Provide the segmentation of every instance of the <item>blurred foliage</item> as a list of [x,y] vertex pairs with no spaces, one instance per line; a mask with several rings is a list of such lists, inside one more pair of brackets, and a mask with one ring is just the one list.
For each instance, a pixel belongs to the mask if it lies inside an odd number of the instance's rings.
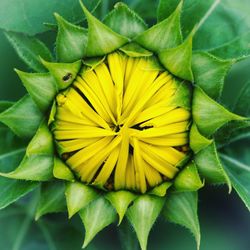
[[[0,249],[15,250],[69,250],[81,250],[84,229],[80,220],[77,216],[69,221],[64,214],[47,215],[35,222],[34,218],[38,189],[0,212]],[[199,203],[199,211],[202,236],[201,243],[201,250],[245,250],[250,248],[249,234],[250,230],[250,220],[248,212],[244,205],[234,191],[229,196],[225,187],[207,187],[200,192]],[[37,38],[41,39],[52,51],[56,35],[54,31],[55,26],[43,26],[44,22],[55,23],[53,12],[57,12],[67,19],[76,23],[82,22],[85,26],[84,17],[77,0],[50,1],[32,0],[1,0],[0,7],[0,28],[13,31],[24,32],[30,35],[37,34]],[[196,49],[212,49],[230,44],[236,38],[240,40],[249,30],[250,26],[249,5],[249,0],[221,0],[214,12],[204,23],[196,35],[194,45]],[[16,68],[26,71],[30,71],[19,58],[1,30],[0,35],[0,100],[16,101],[24,95],[25,90],[12,68]],[[161,250],[169,249],[174,250],[181,250],[185,245],[185,250],[195,249],[195,243],[186,230],[177,226],[159,220],[154,227],[150,237],[148,249]],[[242,88],[250,79],[250,58],[234,65],[227,76],[224,91],[222,95],[221,102],[229,108],[234,108]],[[249,197],[249,179],[250,159],[249,150],[250,140],[245,138],[232,143],[223,149],[223,154],[230,155],[231,159],[224,159],[229,173],[235,175],[235,166],[239,165],[245,171],[238,180],[244,183]],[[0,156],[1,167],[9,171],[20,160],[23,153],[20,149],[27,143],[15,138],[17,142],[13,144],[13,134],[5,127],[1,125],[1,142],[4,138],[6,145],[0,147],[0,155],[7,154],[10,146],[21,151],[11,160]],[[104,249],[120,249],[119,236],[114,225],[100,233],[87,249],[91,250]],[[146,20],[149,25],[156,23],[157,6],[159,1],[125,0],[127,4]],[[194,20],[200,21],[199,10],[192,19],[188,12],[200,5],[200,13],[216,1],[204,1],[186,0],[184,6],[187,15],[182,17],[185,35],[194,26]],[[95,10],[94,14],[103,19],[107,13],[117,1],[113,0],[103,0],[97,8],[98,1],[84,1],[90,9]],[[168,0],[173,9],[178,0]],[[246,46],[245,51],[249,50],[249,41],[239,44]],[[247,137],[248,131],[242,131],[242,138]],[[0,189],[0,197],[4,186],[4,181]],[[170,13],[164,13],[162,17],[166,17]],[[27,187],[27,192],[32,189],[33,187]]]

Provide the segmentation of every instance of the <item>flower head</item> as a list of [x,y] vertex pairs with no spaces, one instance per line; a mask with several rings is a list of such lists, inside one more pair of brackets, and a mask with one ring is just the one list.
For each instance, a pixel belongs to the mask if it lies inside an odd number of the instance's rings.
[[[26,155],[18,168],[11,172],[0,175],[10,178],[40,182],[45,182],[47,192],[57,192],[64,197],[64,186],[60,189],[60,183],[66,183],[65,193],[69,217],[79,213],[86,229],[84,248],[99,231],[115,221],[117,213],[121,224],[125,215],[134,228],[142,249],[146,249],[148,234],[153,224],[161,212],[169,220],[189,228],[193,232],[199,247],[200,233],[197,215],[197,190],[203,187],[205,182],[216,184],[226,183],[231,191],[231,182],[218,157],[214,136],[217,131],[230,121],[236,121],[242,124],[247,120],[227,110],[216,101],[220,96],[224,78],[233,61],[219,59],[208,52],[192,52],[192,39],[200,25],[195,26],[188,36],[183,40],[180,22],[182,0],[176,9],[170,16],[149,28],[139,16],[122,3],[117,4],[114,9],[106,18],[103,23],[97,19],[81,4],[88,22],[88,30],[69,23],[56,13],[58,32],[56,46],[57,62],[50,62],[41,58],[41,64],[49,71],[45,73],[28,73],[16,71],[30,94],[0,114],[0,120],[11,128],[16,134],[26,137],[33,137],[26,150]],[[48,206],[42,211],[38,209],[37,218],[46,213],[60,210],[58,204],[53,207]],[[27,126],[26,115],[31,117]],[[48,200],[46,194],[43,202]],[[191,219],[193,223],[186,223]]]
[[76,174],[82,182],[111,190],[119,190],[124,189],[144,193],[149,189],[158,185],[164,181],[173,179],[178,172],[182,161],[186,158],[188,150],[188,138],[190,123],[190,111],[181,107],[175,99],[179,86],[183,84],[172,75],[158,67],[152,57],[130,57],[121,52],[115,52],[108,55],[107,59],[94,68],[84,67],[69,88],[57,95],[56,101],[57,105],[55,119],[53,126],[53,132],[60,156],[65,159],[67,164]]

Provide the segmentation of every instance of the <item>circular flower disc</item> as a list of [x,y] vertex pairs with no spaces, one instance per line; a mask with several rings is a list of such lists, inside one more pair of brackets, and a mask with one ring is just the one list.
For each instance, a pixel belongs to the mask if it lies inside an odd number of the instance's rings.
[[165,181],[173,179],[179,170],[178,165],[186,157],[188,149],[188,139],[190,120],[190,112],[174,101],[178,88],[182,84],[170,74],[157,67],[152,57],[133,58],[119,52],[115,52],[107,56],[106,60],[94,68],[84,67],[78,75],[71,86],[57,96],[57,110],[53,127],[53,131],[59,153],[76,175],[85,183],[112,190],[126,189],[143,193]]

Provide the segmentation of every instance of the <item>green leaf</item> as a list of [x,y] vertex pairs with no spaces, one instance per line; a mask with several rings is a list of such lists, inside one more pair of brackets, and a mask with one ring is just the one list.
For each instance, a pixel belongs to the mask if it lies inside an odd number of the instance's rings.
[[195,123],[193,123],[190,130],[190,146],[194,153],[197,153],[202,149],[206,147],[211,144],[213,140],[212,139],[208,139],[202,135],[201,134],[198,129]]
[[113,10],[105,17],[104,22],[104,23],[114,31],[126,37],[133,38],[137,35],[143,32],[148,27],[145,23],[142,18],[141,18],[125,4],[121,2],[119,2],[114,6],[114,10]]
[[139,246],[138,241],[136,237],[136,235],[132,227],[129,222],[128,222],[126,218],[121,224],[118,231],[120,242],[123,250],[139,250]]
[[70,181],[74,181],[74,176],[73,174],[67,165],[60,159],[56,157],[54,157],[54,161],[53,174],[55,178]]
[[173,193],[166,199],[166,203],[163,210],[163,216],[169,221],[173,223],[175,223],[185,227],[191,231],[194,236],[196,240],[197,245],[197,249],[199,249],[200,243],[200,230],[198,217],[197,213],[197,209],[198,197],[197,192],[180,192],[182,193],[176,192],[178,193]]
[[36,104],[40,109],[43,112],[47,111],[49,107],[50,107],[57,92],[57,87],[54,79],[51,75],[50,73],[28,73],[17,70],[15,70],[18,75],[29,93],[31,97]]
[[243,34],[228,42],[224,44],[223,45],[209,51],[212,54],[221,58],[226,59],[235,59],[240,60],[250,56],[250,49],[249,45],[250,41],[250,32]]
[[147,246],[147,242],[149,233],[153,225],[160,213],[164,204],[165,199],[160,197],[145,195],[141,195],[135,200],[133,205],[129,208],[126,214],[128,219],[134,228],[136,233],[142,250],[146,250]]
[[250,117],[250,108],[249,104],[250,94],[250,81],[246,82],[244,86],[243,86],[237,99],[233,109],[234,111],[235,112],[242,115]]
[[14,103],[15,102],[5,101],[0,101],[0,113],[4,112],[6,110],[11,107]]
[[171,48],[178,46],[182,41],[182,37],[180,23],[180,15],[182,7],[182,0],[176,9],[170,17],[155,25],[150,28],[135,38],[135,41],[147,49],[151,50],[149,51],[159,52],[164,49]]
[[26,154],[19,166],[14,171],[7,173],[0,172],[0,175],[5,177],[17,179],[37,181],[45,181],[50,180],[53,176],[52,172],[53,170],[53,141],[52,136],[47,126],[43,123],[38,130],[36,134],[32,140],[27,147]]
[[[197,24],[201,25],[208,17],[212,12],[213,10],[217,5],[219,1],[211,0],[202,1],[198,0],[185,0],[183,5],[183,9],[181,17],[181,25],[184,36],[185,37],[189,36],[188,35]],[[160,0],[157,12],[158,21],[160,21],[168,17],[174,10],[178,4],[179,4],[180,0]]]
[[46,70],[44,66],[42,64],[39,58],[40,57],[44,58],[44,59],[49,61],[52,60],[52,56],[49,50],[44,43],[43,43],[39,40],[33,37],[28,36],[24,34],[12,32],[7,32],[6,30],[5,35],[17,53],[20,58],[32,69],[37,72],[45,72]]
[[[244,34],[249,31],[250,26],[249,9],[249,0],[236,1],[226,0],[220,0],[222,1],[217,1],[219,4],[210,15],[196,34],[194,42],[194,49],[209,49],[216,48],[235,39],[236,37]],[[201,1],[200,1],[202,5],[206,1]]]
[[[5,146],[0,148],[0,171],[11,171],[16,168],[23,156],[25,152],[25,142],[16,137],[7,127],[0,126],[0,144]],[[14,202],[20,198],[33,190],[38,184],[38,183],[27,181],[14,180],[4,177],[0,177],[0,209],[4,208]],[[0,110],[3,111],[5,105],[5,108],[8,108],[8,103],[1,102],[0,106]]]
[[105,198],[101,197],[89,204],[89,205],[79,212],[81,218],[85,228],[85,237],[84,241],[83,248],[85,248],[95,236],[96,234],[116,220],[116,213],[114,209],[110,203],[105,199]]
[[195,52],[192,57],[192,69],[194,76],[194,81],[196,85],[197,85],[205,91],[210,97],[214,99],[218,99],[221,95],[223,88],[225,78],[227,74],[233,63],[233,61],[229,60],[223,60],[219,59],[208,53],[204,52]]
[[163,50],[159,53],[159,58],[161,62],[165,67],[168,70],[174,75],[186,80],[193,82],[193,74],[191,66],[192,58],[192,43],[193,35],[191,34],[182,44],[177,47]]
[[129,191],[121,190],[122,191],[111,192],[107,193],[107,194],[105,197],[112,205],[116,210],[119,216],[119,220],[118,225],[120,225],[127,210],[129,206],[137,197],[138,196]]
[[221,164],[217,151],[215,143],[213,141],[213,143],[200,151],[195,155],[194,160],[199,172],[201,176],[205,178],[205,179],[208,183],[217,184],[227,183],[229,190],[230,193],[231,189],[231,183],[229,178],[222,165]]
[[215,135],[216,143],[217,141],[220,147],[226,146],[226,145],[245,138],[250,138],[250,121],[234,121],[229,123],[220,129]]
[[192,106],[193,116],[194,121],[196,124],[198,129],[203,135],[208,136],[212,135],[218,129],[230,121],[235,120],[244,120],[246,119],[235,114],[230,112],[222,106],[205,94],[205,92],[198,87],[197,86],[194,90],[193,102]]
[[58,63],[46,62],[45,60],[41,59],[46,68],[47,68],[55,79],[56,80],[58,89],[61,90],[66,88],[71,85],[78,73],[82,64],[81,60],[77,61],[73,63]]
[[35,189],[38,185],[39,184],[35,182],[16,180],[11,180],[7,178],[3,177],[0,177],[0,209],[2,209],[6,207],[19,199]]
[[60,181],[61,182],[52,181],[54,182],[50,182],[42,184],[39,202],[37,207],[35,219],[37,220],[42,216],[49,213],[61,212],[65,210],[66,208],[65,197],[64,193],[65,191],[65,187],[64,183]]
[[[248,119],[249,120],[237,121],[233,121],[227,124],[218,131],[215,136],[217,142],[223,146],[232,142],[237,141],[250,136],[250,120]],[[250,115],[249,101],[250,95],[250,82],[248,81],[242,88],[239,95],[238,96],[234,105],[233,110],[235,113],[249,117]]]
[[119,49],[121,51],[127,55],[131,57],[148,57],[153,55],[153,53],[145,49],[136,43],[132,42],[132,43],[127,44]]
[[69,217],[70,218],[75,214],[88,205],[89,203],[98,198],[98,194],[95,190],[95,189],[82,183],[78,182],[70,182],[72,183],[67,183],[66,188],[65,194],[66,196],[67,205]]
[[[244,147],[240,147],[240,154],[236,155],[234,148],[230,148],[230,150],[224,154],[220,154],[224,167],[228,174],[232,183],[233,187],[236,191],[250,212],[250,186],[249,184],[250,174],[249,155],[248,148]],[[237,159],[242,159],[240,160]]]
[[190,162],[184,169],[182,169],[175,179],[174,184],[175,189],[178,191],[196,191],[203,187],[204,185],[201,180],[197,170],[197,168],[194,162]]
[[5,124],[9,127],[10,127],[13,132],[19,136],[28,138],[32,137],[35,133],[40,123],[42,118],[42,114],[32,100],[28,95],[26,95],[11,107],[0,114],[0,122],[4,123]]
[[72,24],[67,21],[62,17],[56,13],[55,15],[58,25],[58,31],[56,43],[56,49],[57,59],[61,62],[74,62],[80,59],[84,56],[87,43],[87,30],[80,27]]
[[87,45],[86,54],[88,56],[101,56],[111,52],[119,48],[128,42],[130,40],[125,37],[113,31],[108,27],[101,22],[90,13],[87,9],[82,2],[80,2],[83,10],[88,22],[88,41]]
[[[59,1],[43,0],[43,2],[36,1],[30,0],[21,1],[11,0],[2,0],[0,3],[0,28],[11,31],[27,33],[27,34],[32,35],[43,32],[48,30],[49,28],[44,25],[44,23],[50,23],[54,24],[55,22],[53,15],[54,12],[58,12],[68,20],[74,23],[78,23],[84,19],[78,0],[67,0]],[[84,0],[84,2],[88,8],[92,11],[100,4],[100,0]]]

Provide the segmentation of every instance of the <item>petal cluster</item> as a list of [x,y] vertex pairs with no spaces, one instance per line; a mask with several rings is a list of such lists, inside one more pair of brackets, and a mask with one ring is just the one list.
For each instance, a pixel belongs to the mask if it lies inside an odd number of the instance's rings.
[[172,75],[157,67],[154,57],[130,57],[119,51],[108,55],[106,60],[94,68],[84,67],[80,72],[71,86],[57,96],[57,107],[53,131],[58,147],[59,152],[69,166],[83,182],[103,188],[119,190],[124,189],[145,193],[148,189],[156,186],[164,181],[174,178],[179,170],[178,164],[186,157],[188,150],[188,134],[190,122],[190,112],[179,106],[178,102],[174,102],[177,90],[181,83]]

